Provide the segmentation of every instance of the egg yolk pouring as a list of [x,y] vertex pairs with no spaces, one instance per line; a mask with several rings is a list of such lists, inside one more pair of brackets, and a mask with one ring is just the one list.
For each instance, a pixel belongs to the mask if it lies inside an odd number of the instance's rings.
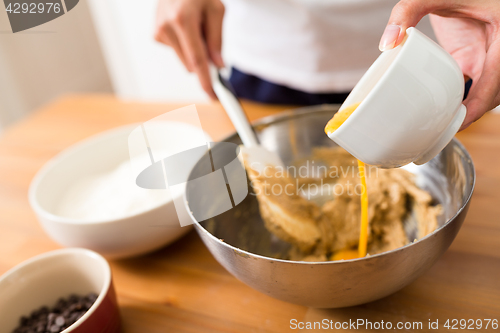
[[[361,212],[360,235],[358,247],[358,251],[348,250],[339,251],[333,256],[333,260],[350,259],[365,257],[367,253],[368,229],[368,198],[366,186],[365,165],[362,161],[358,160],[359,177],[360,179],[362,190],[360,197],[361,203]],[[332,119],[327,124],[325,128],[325,132],[327,135],[338,129],[350,116],[356,109],[360,103],[358,103],[351,105],[336,113]]]
[[[366,166],[340,147],[316,147],[308,158],[295,161],[292,165],[284,168],[269,165],[264,172],[255,170],[245,163],[245,167],[250,179],[259,204],[260,213],[266,227],[273,234],[292,245],[288,255],[279,259],[311,261],[347,260],[387,251],[403,246],[436,230],[442,209],[440,205],[435,205],[430,194],[416,185],[415,175],[403,169],[379,169],[372,166]],[[357,104],[341,110],[328,124],[325,131],[335,131],[355,111]],[[322,192],[320,201],[310,197],[311,188]],[[296,171],[308,164],[307,175]]]

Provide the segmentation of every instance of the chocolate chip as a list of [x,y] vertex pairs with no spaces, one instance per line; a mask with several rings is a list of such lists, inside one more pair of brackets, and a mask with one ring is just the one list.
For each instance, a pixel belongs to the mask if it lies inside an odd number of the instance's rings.
[[57,316],[57,314],[53,312],[51,312],[47,315],[47,319],[49,322],[53,322]]
[[86,296],[87,300],[91,301],[92,303],[95,302],[98,297],[99,296],[95,293],[91,293]]
[[37,324],[36,331],[38,333],[44,333],[45,331],[46,324],[42,323],[44,322],[39,322],[41,323]]
[[62,331],[60,330],[60,326],[59,325],[55,325],[55,324],[51,326],[50,331],[50,332],[55,333]]
[[62,316],[58,316],[55,320],[55,324],[59,326],[63,326],[65,323],[65,318]]
[[94,293],[90,293],[84,296],[81,296],[73,294],[66,298],[62,298],[58,299],[55,305],[51,308],[44,306],[31,312],[30,316],[22,316],[19,321],[19,325],[12,333],[58,333],[66,329],[83,316],[96,300],[98,295]]

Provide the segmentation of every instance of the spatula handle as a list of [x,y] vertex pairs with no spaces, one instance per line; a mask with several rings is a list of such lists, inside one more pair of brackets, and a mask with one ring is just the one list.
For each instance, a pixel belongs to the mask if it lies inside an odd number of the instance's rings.
[[210,68],[210,72],[212,84],[214,91],[237,131],[245,147],[251,147],[259,145],[258,141],[254,132],[242,107],[228,82],[220,76],[219,72],[215,66],[211,65]]

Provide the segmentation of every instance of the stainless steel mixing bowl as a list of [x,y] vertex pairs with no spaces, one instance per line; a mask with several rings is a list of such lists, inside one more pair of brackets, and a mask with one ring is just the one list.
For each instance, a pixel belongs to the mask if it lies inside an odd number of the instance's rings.
[[[463,146],[455,138],[437,157],[422,166],[411,165],[407,168],[417,175],[417,184],[431,193],[436,202],[442,204],[444,211],[439,221],[439,228],[428,236],[398,249],[364,258],[351,260],[315,263],[274,259],[288,252],[289,245],[267,231],[259,214],[257,201],[254,195],[249,194],[244,201],[232,209],[201,223],[194,221],[197,232],[216,260],[237,278],[256,290],[273,297],[289,302],[317,308],[330,308],[352,306],[376,300],[395,292],[415,280],[433,265],[452,243],[465,218],[475,182],[475,174],[472,160]],[[339,106],[322,106],[299,109],[276,116],[263,119],[256,123],[254,127],[261,142],[267,148],[278,152],[285,164],[297,159],[310,156],[313,146],[336,146],[323,132],[324,126],[337,110]],[[225,156],[229,162],[235,156],[234,145],[215,145],[212,156]],[[187,183],[186,196],[187,203],[198,200],[198,191]],[[194,179],[203,175],[202,169],[195,165],[190,177]],[[233,134],[223,141],[241,144],[238,134]],[[214,206],[221,202],[215,193],[210,201]],[[410,228],[406,228],[410,241],[414,239]],[[410,224],[411,216],[405,224]],[[210,157],[205,155],[202,160]]]

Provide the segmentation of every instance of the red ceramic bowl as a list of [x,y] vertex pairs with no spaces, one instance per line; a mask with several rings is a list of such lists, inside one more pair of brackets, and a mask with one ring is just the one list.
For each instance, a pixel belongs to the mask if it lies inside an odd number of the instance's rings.
[[91,292],[97,293],[98,297],[94,304],[79,320],[63,331],[65,333],[120,333],[120,320],[116,296],[113,286],[110,267],[105,259],[93,251],[77,248],[68,248],[42,254],[28,260],[13,268],[0,277],[0,333],[10,333],[18,326],[21,316],[29,316],[32,311],[44,306],[52,307],[60,297],[66,298],[72,294],[86,295]]

